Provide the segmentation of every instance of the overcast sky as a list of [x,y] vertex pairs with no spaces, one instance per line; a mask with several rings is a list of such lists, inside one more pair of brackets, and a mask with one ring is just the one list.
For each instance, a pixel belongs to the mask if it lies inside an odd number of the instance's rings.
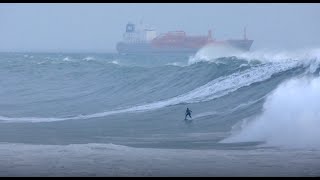
[[242,38],[243,34],[243,27],[247,25],[247,38],[255,40],[251,49],[295,49],[320,46],[320,4],[313,3],[303,4],[287,4],[237,3],[233,4],[229,3],[210,4],[200,3],[179,3],[175,4],[167,3],[127,3],[106,3],[98,4],[80,3],[62,4],[56,3],[52,4],[48,3],[6,4],[0,3],[0,51],[59,51],[106,52],[115,51],[115,44],[121,40],[127,21],[139,23],[142,18],[145,24],[152,25],[157,31],[162,33],[173,30],[185,30],[188,34],[197,35],[206,35],[209,29],[213,29],[215,39]]

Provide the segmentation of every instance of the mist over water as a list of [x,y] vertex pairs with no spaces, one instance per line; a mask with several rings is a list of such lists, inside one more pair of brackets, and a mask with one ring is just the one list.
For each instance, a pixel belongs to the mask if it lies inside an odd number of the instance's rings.
[[227,44],[223,45],[217,44],[208,44],[200,49],[195,55],[190,57],[188,63],[189,64],[191,64],[203,61],[207,61],[211,62],[217,60],[218,58],[225,57],[231,57],[238,56],[244,52]]

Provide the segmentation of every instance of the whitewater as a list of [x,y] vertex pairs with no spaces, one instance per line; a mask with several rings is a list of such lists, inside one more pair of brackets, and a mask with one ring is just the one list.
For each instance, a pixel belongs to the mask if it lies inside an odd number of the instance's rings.
[[[0,176],[319,176],[320,154],[320,110],[320,48],[287,51],[261,50],[243,52],[233,49],[219,49],[210,46],[202,49],[194,56],[174,55],[123,55],[103,53],[0,53]],[[192,121],[183,121],[186,107],[192,109]]]

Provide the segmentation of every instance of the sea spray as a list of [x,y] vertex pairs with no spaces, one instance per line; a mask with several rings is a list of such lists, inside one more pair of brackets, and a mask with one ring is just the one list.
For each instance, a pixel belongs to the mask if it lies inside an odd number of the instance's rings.
[[244,123],[243,128],[240,132],[235,134],[230,137],[223,140],[222,143],[258,141],[264,141],[267,145],[302,148],[320,148],[320,113],[319,109],[320,105],[320,77],[305,77],[301,78],[295,78],[281,84],[266,100],[263,107],[263,113],[259,116],[250,121]]

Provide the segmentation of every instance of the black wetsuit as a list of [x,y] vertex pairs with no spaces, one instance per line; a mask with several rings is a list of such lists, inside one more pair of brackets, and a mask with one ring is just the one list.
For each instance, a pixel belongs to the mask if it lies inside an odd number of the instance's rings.
[[191,114],[192,111],[187,108],[185,116],[185,121],[188,115],[189,115],[190,119],[191,117],[192,119]]

